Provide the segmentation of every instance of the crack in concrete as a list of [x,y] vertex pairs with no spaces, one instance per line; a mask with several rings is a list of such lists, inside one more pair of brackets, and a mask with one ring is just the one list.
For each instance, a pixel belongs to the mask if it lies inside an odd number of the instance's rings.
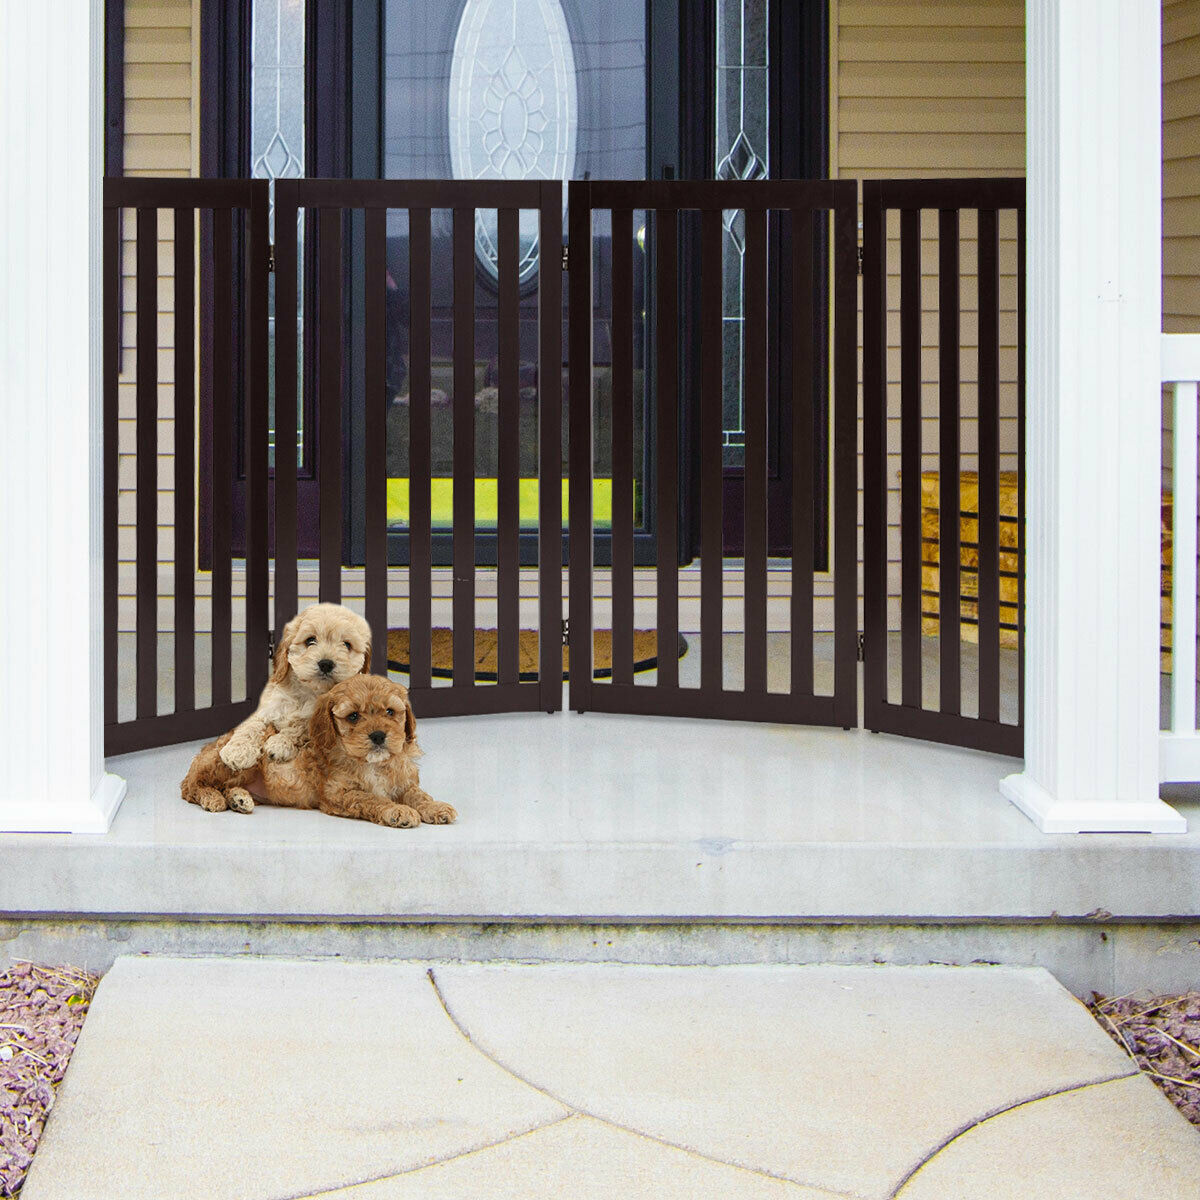
[[611,1128],[649,1141],[662,1147],[686,1153],[706,1162],[819,1192],[839,1200],[866,1200],[861,1194],[832,1189],[825,1185],[795,1178],[761,1168],[728,1161],[621,1123],[571,1103],[523,1075],[474,1040],[465,1026],[451,1010],[432,967],[425,972],[448,1019],[472,1048],[506,1073],[540,1094],[570,1110],[571,1114],[587,1117]]
[[998,1117],[1023,1107],[1046,1099],[1079,1091],[1136,1076],[1139,1071],[1135,1069],[1053,1089],[1019,1100],[991,1111],[961,1126],[923,1156],[900,1180],[888,1194],[888,1200],[896,1200],[901,1192],[921,1169],[952,1144],[974,1129]]
[[575,1118],[577,1114],[570,1112],[565,1116],[554,1118],[501,1138],[456,1152],[447,1156],[398,1171],[391,1171],[375,1176],[330,1185],[314,1191],[306,1191],[276,1198],[274,1200],[316,1200],[320,1197],[387,1180],[399,1178],[475,1155],[520,1139]]

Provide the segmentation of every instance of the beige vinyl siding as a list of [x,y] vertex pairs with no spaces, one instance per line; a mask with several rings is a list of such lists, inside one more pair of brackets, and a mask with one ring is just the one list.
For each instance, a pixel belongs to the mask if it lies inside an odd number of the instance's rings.
[[[858,179],[1024,175],[1025,162],[1024,4],[1019,0],[971,4],[948,2],[900,3],[895,0],[839,0],[833,11],[831,162],[838,177]],[[888,224],[888,485],[889,627],[899,625],[900,424],[899,419],[899,215],[891,213]],[[965,471],[977,468],[976,414],[978,354],[975,213],[963,212],[960,226],[961,318],[960,352],[961,466]],[[1000,214],[1001,420],[1002,469],[1015,470],[1017,445],[1016,224],[1012,212]],[[937,213],[926,211],[921,218],[923,468],[937,467],[938,347]]]
[[1200,0],[1166,0],[1163,7],[1163,332],[1200,333]]
[[[198,43],[193,0],[125,0],[125,116],[124,171],[127,176],[190,176],[198,163],[196,49]],[[136,553],[136,255],[137,213],[128,209],[122,215],[122,312],[118,441],[118,550],[120,583],[119,624],[124,631],[135,628],[134,576]],[[174,305],[173,214],[163,210],[158,217],[157,355],[158,383],[158,569],[160,594],[169,592],[174,556]]]

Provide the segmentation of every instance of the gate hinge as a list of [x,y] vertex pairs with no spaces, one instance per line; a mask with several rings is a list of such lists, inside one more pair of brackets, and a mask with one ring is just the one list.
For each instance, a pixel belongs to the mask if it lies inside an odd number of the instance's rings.
[[857,275],[861,277],[864,273],[864,247],[860,243],[857,247],[856,257],[857,269]]
[[562,247],[561,262],[562,270],[565,272],[569,270],[569,245],[565,242]]
[[561,621],[561,629],[562,643],[565,647],[569,642],[569,622],[566,618]]
[[267,651],[268,659],[273,659],[275,647],[275,635],[273,629],[268,629],[267,634]]
[[274,244],[268,244],[268,257],[267,268],[269,273],[274,273],[276,270],[276,265],[275,248]]
[[858,662],[865,662],[865,634],[861,631],[857,633],[856,648],[856,657]]

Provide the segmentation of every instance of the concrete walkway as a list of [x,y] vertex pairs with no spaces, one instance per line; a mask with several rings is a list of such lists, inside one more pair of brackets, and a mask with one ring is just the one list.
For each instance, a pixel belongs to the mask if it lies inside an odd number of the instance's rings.
[[1050,975],[1039,969],[809,966],[671,967],[387,963],[138,957],[119,959],[101,984],[22,1195],[24,1200],[297,1200],[316,1196],[358,1200],[610,1200],[627,1197],[909,1200],[1194,1199],[1200,1174],[1200,1137]]

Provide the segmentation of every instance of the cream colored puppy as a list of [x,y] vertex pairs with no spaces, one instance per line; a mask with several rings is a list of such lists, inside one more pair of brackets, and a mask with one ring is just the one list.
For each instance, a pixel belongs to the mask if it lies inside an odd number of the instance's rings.
[[304,609],[286,625],[275,653],[272,676],[262,691],[257,710],[234,730],[231,738],[220,748],[220,759],[232,770],[247,770],[256,765],[265,749],[270,759],[280,762],[292,760],[307,734],[308,724],[319,699],[335,684],[370,669],[371,631],[365,620],[344,606],[321,602]]

